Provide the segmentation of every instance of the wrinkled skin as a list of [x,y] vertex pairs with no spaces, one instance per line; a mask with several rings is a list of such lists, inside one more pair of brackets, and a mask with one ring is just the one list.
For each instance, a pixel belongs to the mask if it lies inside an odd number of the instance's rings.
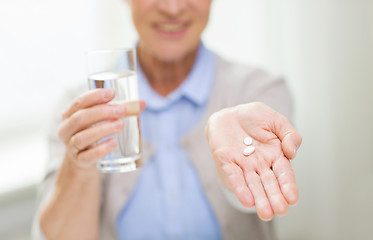
[[[295,204],[298,200],[298,190],[295,179],[294,173],[289,160],[295,157],[296,152],[300,145],[302,140],[300,136],[294,129],[286,118],[263,103],[250,103],[222,110],[212,115],[209,120],[205,130],[207,139],[216,164],[219,176],[224,186],[235,193],[238,198],[243,205],[249,208],[255,206],[259,217],[263,220],[267,221],[272,219],[274,214],[281,215],[285,214],[288,210],[288,206]],[[253,138],[253,145],[256,149],[251,155],[247,156],[243,155],[243,149],[247,146],[243,143],[243,139],[248,136]]]

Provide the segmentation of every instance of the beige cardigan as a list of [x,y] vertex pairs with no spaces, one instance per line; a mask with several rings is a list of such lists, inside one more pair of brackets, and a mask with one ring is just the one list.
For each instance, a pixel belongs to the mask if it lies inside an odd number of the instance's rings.
[[[247,239],[258,240],[270,240],[275,239],[272,222],[262,222],[253,210],[249,214],[232,195],[221,185],[217,176],[213,159],[204,135],[204,128],[209,116],[220,109],[244,103],[256,101],[264,102],[290,119],[292,110],[290,94],[283,80],[259,69],[249,67],[228,62],[218,56],[216,77],[205,113],[197,127],[181,141],[181,145],[185,148],[198,172],[205,192],[220,225],[225,240],[233,240]],[[100,239],[108,240],[116,239],[115,223],[117,216],[131,195],[132,189],[141,169],[134,172],[128,173],[103,174],[102,183],[102,188],[100,232]],[[45,177],[39,191],[39,210],[53,188],[56,172],[61,163],[65,145],[57,137],[57,127],[60,122],[61,110],[75,97],[88,88],[84,87],[73,91],[62,101],[56,117],[52,122],[51,131],[49,138],[49,160]],[[154,152],[154,148],[147,143],[143,141],[144,165]],[[37,214],[34,221],[33,234],[34,239],[45,239],[39,227]]]

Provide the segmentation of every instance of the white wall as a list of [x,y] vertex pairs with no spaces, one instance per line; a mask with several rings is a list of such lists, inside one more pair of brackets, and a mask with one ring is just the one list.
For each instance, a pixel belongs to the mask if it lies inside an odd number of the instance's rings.
[[274,49],[275,64],[282,66],[283,71],[287,74],[295,95],[297,106],[296,124],[304,139],[303,145],[293,166],[294,166],[300,189],[300,200],[297,206],[293,208],[287,216],[279,219],[278,229],[282,239],[370,239],[372,222],[373,182],[372,168],[373,162],[373,141],[371,137],[373,133],[372,121],[373,115],[372,54],[373,6],[371,1],[344,0],[346,1],[320,0],[306,1],[288,0],[270,4],[273,21],[271,31],[274,40],[270,47]]
[[[373,81],[373,1],[363,0],[314,0],[310,1],[288,0],[279,1],[261,0],[214,0],[210,23],[203,37],[207,45],[228,58],[269,68],[284,73],[293,92],[296,105],[295,125],[305,139],[296,160],[293,163],[300,189],[300,202],[285,216],[276,219],[280,239],[368,239],[373,221],[369,218],[373,211],[373,181],[372,166],[373,147],[371,137],[373,133]],[[2,138],[0,142],[0,163],[10,168],[0,168],[0,187],[9,190],[7,181],[13,182],[16,187],[40,176],[45,155],[45,144],[43,140],[46,122],[52,106],[65,87],[85,79],[84,50],[126,46],[135,42],[136,35],[131,24],[128,10],[121,0],[48,1],[44,0],[1,0],[0,5],[0,79],[4,90],[0,96],[1,106],[0,130]]]
[[0,80],[2,88],[0,96],[1,106],[0,131],[1,135],[0,144],[0,162],[4,167],[0,168],[0,194],[29,183],[34,184],[41,176],[43,170],[42,166],[46,159],[46,149],[44,139],[45,132],[50,113],[55,102],[67,86],[79,81],[85,81],[84,50],[88,49],[95,44],[92,21],[94,12],[95,1],[59,1],[37,0],[32,1],[20,0],[1,0],[0,5]]

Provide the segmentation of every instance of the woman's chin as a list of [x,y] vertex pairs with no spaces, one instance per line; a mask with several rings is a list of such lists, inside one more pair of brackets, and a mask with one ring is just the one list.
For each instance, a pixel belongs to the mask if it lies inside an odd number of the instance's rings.
[[171,47],[167,46],[169,47],[159,48],[154,52],[153,53],[156,58],[161,61],[166,62],[175,62],[183,59],[186,57],[190,54],[194,52],[194,50],[198,49],[198,46],[191,48],[187,48],[184,46],[175,46]]

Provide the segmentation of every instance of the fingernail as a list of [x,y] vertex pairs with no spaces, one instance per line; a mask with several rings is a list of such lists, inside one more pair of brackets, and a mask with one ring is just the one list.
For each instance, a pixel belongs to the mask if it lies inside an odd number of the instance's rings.
[[293,154],[293,159],[295,157],[297,152],[297,147],[298,149],[297,145],[294,145]]
[[140,111],[140,106],[139,102],[128,102],[126,105],[126,113],[129,115],[135,115],[139,113]]

